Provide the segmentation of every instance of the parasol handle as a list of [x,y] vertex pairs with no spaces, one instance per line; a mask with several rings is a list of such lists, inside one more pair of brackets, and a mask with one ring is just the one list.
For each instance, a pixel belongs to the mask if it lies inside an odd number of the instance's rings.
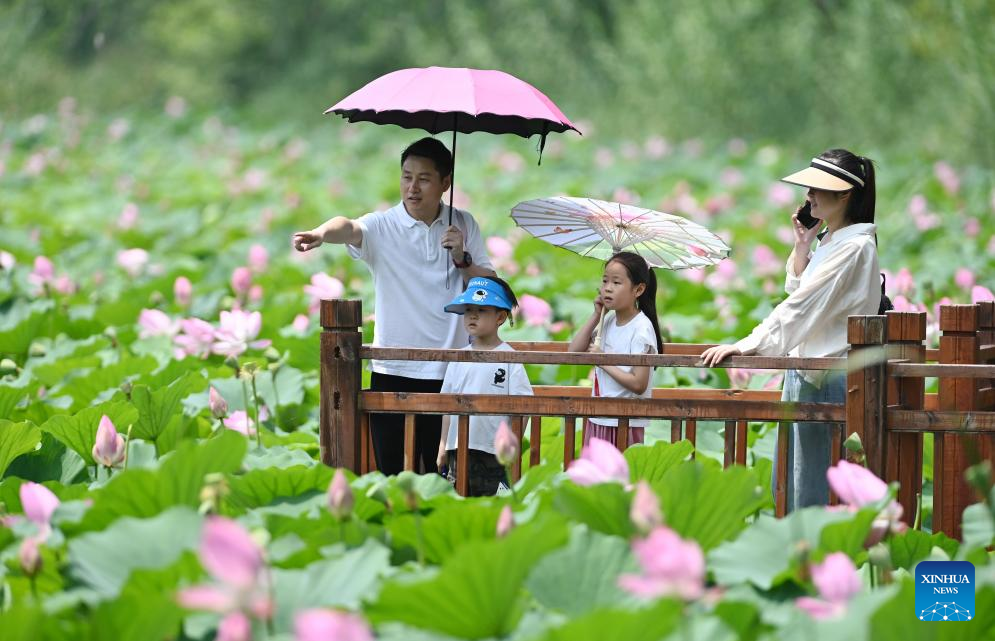
[[595,346],[599,348],[599,349],[603,348],[603,330],[605,314],[605,307],[603,304],[600,314],[599,322],[598,327],[598,332],[595,341]]

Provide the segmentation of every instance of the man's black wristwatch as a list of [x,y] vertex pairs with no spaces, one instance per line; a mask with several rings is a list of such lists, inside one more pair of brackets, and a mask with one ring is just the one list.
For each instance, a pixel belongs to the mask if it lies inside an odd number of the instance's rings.
[[459,263],[453,258],[453,263],[456,268],[461,269],[465,269],[471,266],[472,262],[472,255],[468,252],[464,251],[464,255],[463,262]]

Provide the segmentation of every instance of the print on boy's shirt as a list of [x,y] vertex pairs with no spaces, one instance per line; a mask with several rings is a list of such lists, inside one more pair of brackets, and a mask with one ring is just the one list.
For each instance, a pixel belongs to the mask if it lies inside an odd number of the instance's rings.
[[501,384],[505,382],[506,378],[506,372],[504,368],[499,368],[495,371],[494,376],[493,385],[499,387],[504,387]]

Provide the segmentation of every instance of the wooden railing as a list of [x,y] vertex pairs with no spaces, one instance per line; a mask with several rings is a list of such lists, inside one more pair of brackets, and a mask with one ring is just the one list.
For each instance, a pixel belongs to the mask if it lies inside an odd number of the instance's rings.
[[[322,301],[320,442],[323,462],[362,473],[375,469],[369,435],[370,413],[404,413],[405,469],[415,469],[415,415],[424,414],[458,416],[457,491],[465,495],[468,488],[466,461],[470,414],[509,415],[511,428],[521,441],[529,421],[529,466],[542,461],[541,443],[542,417],[560,417],[564,426],[564,470],[576,456],[576,419],[597,416],[619,419],[619,447],[628,447],[628,423],[633,418],[669,419],[671,442],[686,439],[695,445],[698,421],[724,421],[724,465],[746,464],[749,421],[778,422],[777,461],[774,486],[776,514],[784,515],[786,504],[788,425],[795,421],[837,423],[841,428],[833,435],[832,464],[844,456],[843,439],[854,432],[862,439],[868,468],[886,480],[900,482],[899,498],[911,523],[922,489],[923,433],[934,433],[934,530],[960,538],[960,514],[975,499],[962,474],[974,459],[995,458],[995,338],[992,303],[941,307],[939,364],[925,363],[933,350],[925,349],[925,313],[890,312],[885,316],[850,317],[848,328],[849,352],[845,358],[808,358],[739,356],[728,359],[719,367],[762,369],[846,370],[847,394],[844,404],[781,402],[779,392],[730,389],[654,388],[651,399],[592,398],[590,388],[571,386],[536,386],[534,396],[423,394],[376,392],[361,389],[363,359],[453,362],[513,362],[537,365],[633,365],[701,368],[699,355],[708,345],[667,343],[661,355],[567,353],[565,342],[511,343],[516,352],[371,347],[361,344],[361,301]],[[926,377],[939,377],[939,394],[925,394]],[[521,476],[521,458],[512,469],[513,482]]]

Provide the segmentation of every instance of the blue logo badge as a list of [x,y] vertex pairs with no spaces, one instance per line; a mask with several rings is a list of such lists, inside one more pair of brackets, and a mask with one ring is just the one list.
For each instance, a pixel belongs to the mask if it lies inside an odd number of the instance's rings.
[[922,621],[971,621],[975,615],[975,568],[972,563],[964,561],[922,561],[915,568],[916,591],[915,596],[915,616]]

